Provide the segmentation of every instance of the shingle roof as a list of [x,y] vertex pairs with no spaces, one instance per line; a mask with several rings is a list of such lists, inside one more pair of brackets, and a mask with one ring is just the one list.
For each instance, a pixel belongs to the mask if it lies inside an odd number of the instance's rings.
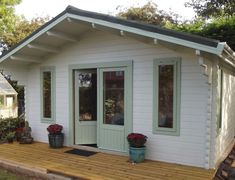
[[15,90],[4,77],[1,73],[0,76],[0,93],[1,95],[6,94],[6,95],[9,94],[17,94],[17,92]]

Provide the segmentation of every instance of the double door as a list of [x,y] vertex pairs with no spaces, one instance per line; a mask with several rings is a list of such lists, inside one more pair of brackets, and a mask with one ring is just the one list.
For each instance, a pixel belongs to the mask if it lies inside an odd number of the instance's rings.
[[126,151],[127,144],[125,136],[126,136],[126,126],[128,119],[126,115],[128,107],[126,102],[128,101],[127,92],[127,83],[128,83],[125,66],[118,68],[102,68],[88,69],[76,70],[74,73],[74,88],[75,96],[74,100],[75,118],[75,144],[86,145],[97,145],[98,148],[123,152]]

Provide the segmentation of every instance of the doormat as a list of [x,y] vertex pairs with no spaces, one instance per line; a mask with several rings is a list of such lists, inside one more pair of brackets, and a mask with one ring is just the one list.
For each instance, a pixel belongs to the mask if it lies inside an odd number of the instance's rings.
[[89,157],[87,156],[91,156],[97,153],[97,152],[90,151],[78,149],[73,149],[71,150],[65,151],[65,153],[74,154]]

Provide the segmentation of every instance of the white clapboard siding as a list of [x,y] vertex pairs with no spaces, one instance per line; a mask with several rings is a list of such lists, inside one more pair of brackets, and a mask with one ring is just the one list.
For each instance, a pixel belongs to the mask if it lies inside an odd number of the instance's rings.
[[235,86],[235,77],[229,74],[228,72],[224,71],[223,82],[223,86],[222,113],[222,126],[221,130],[216,138],[216,161],[217,161],[222,157],[224,152],[230,148],[232,148],[230,146],[234,140],[235,130],[235,118],[234,120],[235,114],[235,109],[234,111],[235,103],[235,90],[234,92]]
[[[98,31],[96,32],[89,32],[83,35],[78,43],[66,46],[61,52],[44,61],[43,66],[48,65],[52,65],[56,67],[56,122],[63,125],[67,144],[68,140],[69,110],[69,93],[68,80],[68,68],[69,64],[89,63],[133,60],[133,131],[143,133],[148,136],[147,149],[147,158],[149,159],[165,161],[197,166],[204,167],[205,151],[205,125],[207,114],[207,107],[208,91],[207,78],[202,74],[202,70],[198,63],[197,59],[195,55],[189,56],[179,54],[159,45],[147,44],[131,39],[126,36],[122,37]],[[180,136],[171,136],[152,134],[152,115],[153,109],[152,105],[153,93],[153,60],[161,57],[182,57],[181,92],[181,98],[180,121],[181,125]],[[48,124],[40,122],[40,65],[30,67],[27,78],[27,117],[30,122],[35,140],[47,142],[47,133],[46,128]]]
[[11,79],[13,80],[17,80],[19,86],[20,85],[24,85],[24,87],[27,83],[27,79],[28,71],[27,64],[19,64],[16,62],[13,63],[15,64],[11,63],[7,64],[7,65],[3,63],[1,63],[0,68],[0,70],[3,70],[4,75],[10,75]]

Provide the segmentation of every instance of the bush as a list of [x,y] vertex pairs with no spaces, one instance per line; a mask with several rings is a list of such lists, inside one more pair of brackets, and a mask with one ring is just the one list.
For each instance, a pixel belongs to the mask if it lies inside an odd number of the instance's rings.
[[26,121],[22,118],[6,118],[4,119],[0,119],[0,142],[1,142],[5,141],[6,137],[9,132],[17,132],[15,131],[19,128],[23,128],[24,126],[24,122]]

